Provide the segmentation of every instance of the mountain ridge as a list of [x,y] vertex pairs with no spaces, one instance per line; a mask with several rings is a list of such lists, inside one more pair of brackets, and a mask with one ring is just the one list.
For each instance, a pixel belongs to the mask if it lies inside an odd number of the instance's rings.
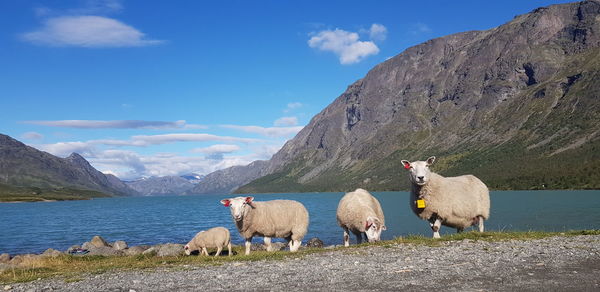
[[[236,192],[343,191],[359,187],[375,190],[391,190],[406,189],[408,184],[399,167],[399,159],[418,160],[434,154],[441,159],[434,169],[449,176],[471,172],[482,177],[495,189],[576,188],[599,188],[598,153],[600,72],[600,1],[588,1],[537,8],[528,14],[517,16],[506,24],[484,31],[468,31],[434,39],[412,47],[373,68],[366,76],[350,85],[347,90],[313,118],[310,123],[269,160],[264,176],[240,188]],[[552,159],[562,159],[576,171],[570,173],[553,168]],[[578,167],[568,158],[580,158],[583,162]]]
[[78,198],[77,193],[86,194],[82,197],[91,196],[119,196],[138,195],[135,191],[129,188],[117,178],[111,175],[105,175],[94,168],[81,155],[74,153],[66,158],[60,158],[46,152],[38,150],[6,135],[0,134],[0,183],[6,189],[16,190],[17,194],[23,192],[18,190],[35,188],[34,193],[57,192],[62,195]]

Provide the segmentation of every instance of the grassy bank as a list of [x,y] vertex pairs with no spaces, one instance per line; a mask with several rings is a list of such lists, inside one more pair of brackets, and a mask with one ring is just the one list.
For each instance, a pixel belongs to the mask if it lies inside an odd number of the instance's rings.
[[0,184],[0,202],[25,202],[48,201],[73,200],[83,200],[102,197],[109,197],[109,195],[99,192],[90,190],[86,190],[67,188],[50,188],[28,187],[19,187]]
[[[332,249],[315,248],[305,249],[295,253],[284,251],[270,252],[260,251],[252,252],[249,256],[243,255],[243,247],[234,247],[234,256],[208,257],[196,256],[158,257],[151,255],[125,256],[106,257],[102,256],[75,256],[65,255],[53,258],[34,258],[26,259],[19,267],[11,268],[0,272],[0,283],[5,284],[9,283],[33,281],[40,278],[59,277],[68,282],[79,281],[90,275],[107,272],[136,270],[156,268],[185,269],[193,267],[212,265],[219,265],[231,262],[242,264],[249,261],[270,260],[280,260],[301,257],[310,254],[328,252]],[[411,244],[416,245],[439,246],[442,242],[468,239],[478,241],[534,240],[555,236],[561,236],[568,237],[582,235],[600,235],[600,230],[585,230],[583,231],[555,232],[541,232],[537,231],[523,232],[489,232],[483,233],[469,232],[445,236],[440,239],[436,239],[420,236],[410,236],[371,244],[351,245],[351,248],[360,248],[370,245],[389,247],[400,244]],[[345,248],[337,248],[334,250],[340,250]]]

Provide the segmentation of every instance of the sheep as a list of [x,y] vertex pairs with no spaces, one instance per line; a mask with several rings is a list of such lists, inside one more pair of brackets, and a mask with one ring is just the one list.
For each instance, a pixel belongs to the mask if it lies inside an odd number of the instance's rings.
[[220,202],[226,207],[230,207],[231,215],[240,233],[245,240],[245,253],[247,256],[250,252],[251,242],[253,236],[262,236],[268,251],[272,251],[271,242],[271,237],[284,238],[288,241],[289,247],[291,252],[296,252],[300,246],[302,240],[306,234],[309,222],[309,216],[305,207],[300,202],[289,200],[276,200],[260,202],[255,202],[253,196],[224,199]]
[[440,238],[439,231],[441,225],[456,228],[458,233],[469,227],[478,223],[479,232],[484,232],[484,221],[489,218],[490,203],[488,187],[479,179],[472,175],[466,175],[455,177],[444,177],[430,171],[429,166],[434,163],[436,157],[432,156],[425,161],[410,162],[406,160],[401,161],[405,169],[409,171],[409,178],[412,184],[410,196],[410,207],[417,216],[429,222],[432,229],[434,238]]
[[375,242],[380,240],[381,231],[386,230],[385,222],[385,218],[381,207],[379,201],[364,189],[359,188],[352,192],[346,193],[339,202],[336,214],[338,224],[344,231],[344,246],[349,247],[349,230],[356,235],[358,245],[362,242],[363,234],[368,242]]
[[228,251],[228,256],[231,256],[232,253],[231,248],[230,237],[230,233],[228,229],[223,227],[215,227],[205,231],[201,231],[195,235],[193,239],[187,243],[184,247],[185,253],[189,255],[196,250],[201,250],[201,255],[205,254],[207,256],[209,255],[207,249],[208,248],[217,248],[216,256],[220,255],[223,247],[227,245]]

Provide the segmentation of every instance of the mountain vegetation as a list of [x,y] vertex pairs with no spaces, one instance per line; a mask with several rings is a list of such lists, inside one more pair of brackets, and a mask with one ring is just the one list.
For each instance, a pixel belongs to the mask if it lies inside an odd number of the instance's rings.
[[421,160],[433,155],[439,158],[432,170],[448,176],[470,173],[479,177],[493,189],[599,189],[600,182],[600,1],[583,1],[540,8],[526,14],[517,16],[508,23],[489,30],[463,32],[431,40],[410,48],[373,68],[365,77],[350,85],[346,91],[312,119],[308,125],[268,161],[262,176],[240,188],[235,192],[349,191],[359,186],[371,190],[396,190],[408,188],[408,180],[400,165],[400,159]]

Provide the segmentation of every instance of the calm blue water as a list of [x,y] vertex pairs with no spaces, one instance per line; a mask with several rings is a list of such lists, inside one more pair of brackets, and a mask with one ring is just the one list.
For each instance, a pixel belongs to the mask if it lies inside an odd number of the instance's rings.
[[[130,245],[166,243],[166,242],[185,243],[201,230],[216,226],[224,226],[230,229],[235,244],[241,244],[243,240],[235,227],[228,209],[218,202],[229,195],[199,195],[195,196],[163,197],[107,198],[85,201],[72,201],[29,203],[0,203],[0,253],[18,254],[23,253],[39,253],[48,248],[64,250],[75,244],[81,244],[99,234],[108,241],[124,240]],[[491,193],[491,218],[486,224],[487,230],[532,230],[561,231],[575,229],[600,229],[600,191],[503,191]],[[303,202],[310,214],[309,231],[305,238],[319,237],[327,244],[342,244],[342,230],[337,226],[335,214],[338,202],[344,193],[292,193],[288,194],[254,194],[255,200],[291,199]],[[382,238],[386,239],[413,234],[431,235],[428,223],[417,218],[409,209],[407,192],[375,192],[383,207],[386,218],[387,231],[383,231]],[[456,231],[443,227],[442,234]],[[254,242],[262,242],[262,238],[255,238]]]

